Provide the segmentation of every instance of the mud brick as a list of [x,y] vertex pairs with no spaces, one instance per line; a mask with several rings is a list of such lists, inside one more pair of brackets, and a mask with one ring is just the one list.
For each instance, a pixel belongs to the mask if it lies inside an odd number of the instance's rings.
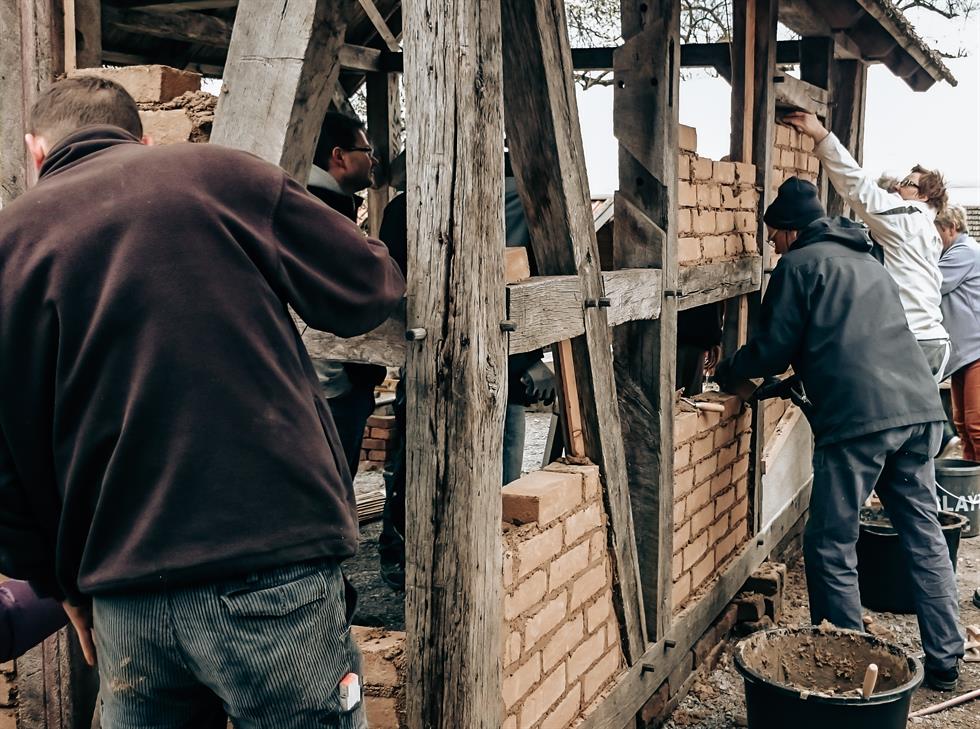
[[712,504],[708,504],[697,512],[691,518],[691,530],[693,534],[698,534],[711,525],[714,520],[714,509]]
[[549,583],[549,590],[553,591],[570,580],[574,576],[583,571],[589,564],[589,554],[590,546],[587,540],[554,559],[550,566]]
[[690,208],[683,208],[678,211],[677,228],[682,235],[691,231],[692,223],[692,213]]
[[678,263],[698,262],[702,257],[700,239],[695,237],[684,237],[678,239]]
[[773,621],[766,615],[763,615],[761,619],[757,621],[751,621],[739,622],[735,627],[735,633],[740,637],[744,637],[756,632],[767,630],[774,627]]
[[711,576],[714,571],[715,565],[714,551],[708,551],[708,553],[696,564],[691,568],[692,587],[696,588],[703,584]]
[[713,449],[713,432],[708,431],[694,441],[691,447],[691,457],[695,462],[699,461],[709,455]]
[[717,208],[721,206],[721,194],[719,186],[715,184],[702,183],[697,185],[696,194],[699,207],[706,208]]
[[682,470],[690,464],[691,460],[691,448],[690,444],[684,444],[674,449],[673,466],[675,472]]
[[713,164],[715,181],[725,184],[731,184],[735,182],[736,178],[736,168],[734,163],[729,161],[718,161]]
[[605,633],[600,631],[589,638],[574,650],[568,659],[567,668],[569,681],[574,682],[602,657],[605,649]]
[[618,645],[608,653],[586,674],[582,681],[583,701],[588,701],[616,674],[621,665],[621,654]]
[[782,615],[782,599],[780,594],[776,596],[768,596],[764,597],[765,607],[765,613],[774,623],[778,623]]
[[678,524],[684,521],[686,516],[686,508],[685,501],[682,500],[674,504],[673,513],[674,523]]
[[739,195],[738,206],[740,209],[747,210],[756,211],[759,203],[759,193],[754,187],[750,187],[743,190]]
[[800,134],[800,147],[804,150],[808,152],[813,151],[815,144],[813,139],[807,135]]
[[694,487],[694,478],[695,472],[693,468],[688,468],[676,474],[674,479],[675,487],[675,497],[679,497],[689,492]]
[[543,667],[545,671],[550,671],[552,667],[569,655],[572,650],[581,640],[584,634],[583,628],[584,624],[583,618],[580,613],[574,619],[563,624],[548,641],[542,651]]
[[[672,580],[677,580],[683,572],[683,552],[672,555]],[[675,538],[675,545],[677,540]]]
[[561,623],[566,616],[567,592],[562,592],[556,597],[546,602],[544,606],[528,619],[525,626],[524,639],[525,649],[533,648],[537,642]]
[[363,661],[363,675],[365,684],[396,688],[402,685],[395,659],[401,656],[404,650],[406,637],[403,631],[388,631],[358,626],[354,626],[351,630],[352,637],[361,650]]
[[607,585],[606,565],[602,563],[592,568],[583,575],[579,577],[573,585],[569,609],[574,610],[590,598],[603,587]]
[[386,458],[386,451],[382,450],[368,450],[368,460],[379,462],[384,462]]
[[796,154],[792,149],[781,149],[779,156],[779,165],[786,171],[791,171],[795,170]]
[[699,210],[694,214],[693,219],[692,232],[699,234],[713,234],[716,230],[716,212],[708,210]]
[[512,620],[540,601],[544,597],[547,586],[547,576],[543,570],[538,570],[512,591],[504,595],[504,609],[505,619]]
[[715,545],[729,530],[729,514],[724,514],[712,523],[709,532],[709,544]]
[[698,433],[699,427],[697,413],[691,412],[683,412],[674,414],[674,444],[677,445],[691,439]]
[[612,610],[612,591],[607,591],[599,597],[595,603],[586,610],[586,614],[587,622],[586,626],[589,633],[594,633],[607,621],[611,614]]
[[510,709],[527,691],[530,687],[537,683],[541,675],[541,653],[536,653],[510,676],[503,679],[502,693],[505,708]]
[[640,718],[644,725],[650,727],[659,725],[659,720],[665,714],[669,698],[669,689],[668,682],[665,680],[653,695],[643,706],[640,713]]
[[142,123],[144,133],[152,138],[155,144],[162,145],[189,142],[194,126],[193,122],[184,109],[176,109],[139,111],[139,115]]
[[719,452],[719,468],[723,468],[732,464],[735,460],[737,456],[737,451],[738,445],[734,441],[731,444],[723,448]]
[[749,621],[756,621],[762,618],[766,613],[765,599],[763,595],[756,593],[743,593],[736,596],[732,603],[735,607],[737,611],[736,617],[738,622]]
[[749,504],[748,500],[744,498],[739,498],[738,489],[736,489],[736,495],[737,501],[730,513],[730,517],[733,523],[738,523],[747,517]]
[[698,563],[707,551],[708,545],[708,537],[707,533],[702,533],[699,537],[695,538],[684,550],[684,560],[685,570]]
[[806,169],[811,173],[818,173],[820,169],[820,165],[818,157],[813,156],[808,156]]
[[737,622],[738,608],[733,604],[729,604],[716,623],[715,622],[714,628],[716,639],[719,642],[727,636]]
[[710,486],[711,492],[711,496],[714,497],[723,492],[731,486],[732,480],[732,470],[729,468],[725,468],[720,471],[712,478]]
[[729,443],[735,438],[736,423],[732,420],[714,430],[713,444],[714,448],[719,448],[724,445]]
[[692,514],[698,510],[710,501],[710,483],[705,483],[695,488],[687,498],[687,510],[688,514]]
[[565,521],[565,545],[572,545],[589,532],[602,526],[603,520],[603,512],[599,503],[594,502],[583,510],[571,514]]
[[679,149],[690,152],[696,152],[697,148],[697,133],[696,128],[684,125],[679,125],[678,139]]
[[715,474],[717,468],[717,455],[713,455],[695,465],[695,483],[700,484]]
[[777,124],[775,126],[775,144],[779,146],[789,146],[791,143],[791,128],[783,124]]
[[739,232],[748,233],[756,233],[758,229],[756,215],[750,212],[740,211],[735,213],[735,227]]
[[713,164],[710,159],[697,157],[693,160],[692,169],[693,179],[700,182],[711,180],[713,175]]
[[691,520],[687,520],[682,524],[675,526],[673,541],[673,550],[676,552],[680,552],[689,541],[692,533]]
[[562,525],[559,523],[545,531],[524,541],[517,546],[517,554],[519,559],[518,572],[519,578],[528,574],[540,566],[548,564],[561,552],[563,541]]
[[753,232],[754,233],[742,233],[742,244],[745,252],[751,254],[757,254],[759,250],[758,245],[758,239],[757,234]]
[[373,427],[369,429],[369,435],[371,438],[383,440],[390,440],[394,438],[395,430],[388,428],[383,428]]
[[756,182],[756,169],[755,164],[743,162],[735,162],[737,180],[742,184],[749,184],[754,185]]
[[740,435],[739,440],[739,454],[741,455],[749,453],[751,448],[751,432],[745,432]]
[[201,75],[162,65],[141,65],[116,68],[92,68],[80,69],[69,74],[69,76],[96,76],[110,79],[122,85],[137,103],[158,103],[170,101],[186,92],[200,90]]
[[678,180],[685,181],[690,180],[691,176],[691,156],[682,153],[678,155]]
[[530,473],[503,487],[502,492],[503,519],[509,523],[524,524],[534,522],[544,525],[572,510],[582,502],[582,475],[574,473],[564,473],[542,470]]
[[539,729],[566,729],[572,725],[572,721],[578,716],[581,702],[581,686],[577,684],[569,690],[561,701],[539,725]]
[[670,673],[667,680],[669,688],[669,693],[672,698],[676,695],[685,681],[693,670],[693,654],[689,649],[680,661]]
[[[398,714],[397,705],[397,699],[391,697],[369,696],[363,696],[364,708],[368,725],[374,729],[399,729],[401,725]],[[0,729],[4,727],[0,720]]]
[[731,508],[735,504],[736,494],[735,489],[729,487],[729,490],[722,493],[716,497],[714,505],[716,515],[720,515]]
[[727,210],[735,210],[739,208],[740,204],[740,193],[733,187],[726,185],[721,187],[721,207]]
[[692,208],[697,205],[697,197],[695,185],[688,181],[680,181],[678,187],[678,203],[679,207]]
[[671,589],[672,610],[676,610],[684,604],[685,600],[689,597],[691,588],[691,577],[689,572],[682,575],[679,579],[674,581],[672,591]]
[[725,252],[726,256],[739,256],[744,250],[741,234],[730,234],[725,236]]
[[706,260],[722,258],[725,254],[725,238],[721,236],[707,236],[701,239],[703,255]]
[[783,566],[783,572],[779,570],[774,563],[765,563],[748,578],[743,589],[747,591],[758,593],[765,596],[772,596],[781,594],[785,572],[785,566]]

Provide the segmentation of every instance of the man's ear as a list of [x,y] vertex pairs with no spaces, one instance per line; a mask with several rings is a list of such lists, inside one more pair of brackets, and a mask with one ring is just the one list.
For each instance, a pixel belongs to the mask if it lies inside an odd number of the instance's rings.
[[42,136],[29,133],[25,135],[25,141],[30,154],[33,160],[36,170],[39,171],[45,160],[49,149],[49,145],[46,139]]
[[140,143],[146,146],[153,146],[155,143],[151,135],[145,133],[141,138]]

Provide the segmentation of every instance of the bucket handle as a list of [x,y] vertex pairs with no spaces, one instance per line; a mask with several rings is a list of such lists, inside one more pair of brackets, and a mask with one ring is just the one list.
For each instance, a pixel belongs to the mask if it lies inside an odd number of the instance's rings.
[[980,499],[980,494],[976,497],[966,497],[962,495],[953,493],[945,489],[940,483],[936,482],[936,488],[940,491],[949,496],[955,499],[960,499],[962,498],[967,500],[967,502],[972,503],[974,498]]

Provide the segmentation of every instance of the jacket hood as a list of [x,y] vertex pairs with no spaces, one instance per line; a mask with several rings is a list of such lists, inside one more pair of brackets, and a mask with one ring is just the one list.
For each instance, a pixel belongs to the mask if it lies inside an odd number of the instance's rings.
[[69,134],[52,147],[39,172],[39,180],[70,166],[82,159],[98,151],[121,144],[139,144],[140,140],[122,128],[109,125],[95,125],[83,127]]
[[794,251],[815,243],[828,241],[835,242],[857,251],[870,253],[872,249],[872,243],[869,236],[867,226],[844,217],[838,217],[832,218],[824,217],[814,221],[798,232],[798,237],[789,250]]

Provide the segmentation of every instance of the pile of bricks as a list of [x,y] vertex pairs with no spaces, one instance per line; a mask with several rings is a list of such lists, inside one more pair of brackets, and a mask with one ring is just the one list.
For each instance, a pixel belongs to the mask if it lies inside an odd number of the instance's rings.
[[383,629],[354,626],[351,631],[355,641],[361,650],[363,662],[363,700],[369,726],[375,729],[398,729],[406,725],[405,714],[405,633],[401,631],[390,631]]
[[817,157],[813,154],[814,144],[813,139],[784,124],[775,124],[775,147],[773,153],[773,170],[771,182],[773,194],[784,181],[793,175],[816,184],[820,167]]
[[619,630],[612,602],[612,571],[607,549],[606,518],[603,507],[598,471],[596,466],[567,466],[554,463],[545,470],[528,474],[503,488],[504,548],[504,604],[503,695],[506,717],[502,729],[565,729],[585,714],[624,667]]
[[679,611],[699,588],[707,584],[722,571],[725,564],[749,536],[748,516],[749,508],[748,472],[751,435],[751,409],[734,396],[710,393],[696,399],[723,403],[724,412],[674,412],[674,525],[672,570],[673,582],[672,598],[674,611]]
[[88,68],[75,71],[72,75],[92,75],[108,78],[122,85],[137,102],[144,131],[157,144],[168,144],[184,142],[207,142],[210,137],[217,97],[200,90],[201,75],[161,65],[146,65],[114,68]]
[[363,436],[359,470],[370,471],[382,470],[391,450],[395,447],[396,429],[395,417],[391,415],[372,415],[368,419]]
[[755,186],[756,172],[754,165],[740,162],[714,161],[696,154],[697,143],[696,130],[690,127],[680,126],[680,150],[678,161],[679,188],[678,193],[678,260],[681,265],[695,265],[700,263],[731,259],[744,255],[758,254],[757,238],[759,193]]

